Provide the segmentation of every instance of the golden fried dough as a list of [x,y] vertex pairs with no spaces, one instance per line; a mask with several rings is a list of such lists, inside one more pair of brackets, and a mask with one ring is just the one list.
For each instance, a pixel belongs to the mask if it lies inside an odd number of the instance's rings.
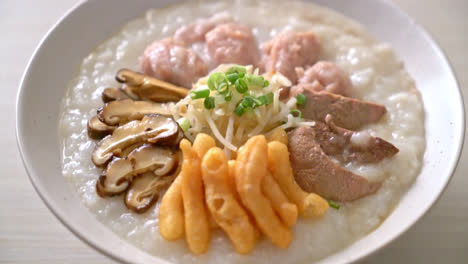
[[181,189],[181,179],[180,174],[174,181],[163,196],[159,210],[159,230],[161,235],[167,240],[171,241],[176,240],[180,238],[184,235],[184,210]]
[[296,223],[298,214],[298,210],[296,204],[290,202],[286,196],[281,189],[277,182],[273,178],[269,172],[268,172],[264,178],[262,184],[262,190],[265,195],[270,201],[273,208],[280,217],[283,222],[288,226],[294,226]]
[[185,219],[185,227],[186,239],[188,246],[192,253],[198,255],[206,252],[209,246],[210,240],[210,229],[208,217],[208,212],[205,206],[205,201],[201,171],[201,161],[198,155],[188,140],[184,139],[179,143],[183,154],[183,161],[181,175],[181,185]]
[[288,146],[289,140],[288,136],[286,132],[282,127],[277,127],[279,128],[274,129],[268,137],[268,142],[277,141],[278,141]]
[[250,223],[248,215],[236,199],[229,184],[229,180],[228,161],[223,151],[219,148],[215,148],[210,149],[205,155],[202,162],[202,175],[205,188],[205,198],[208,208],[217,224],[227,233],[233,244],[236,251],[241,254],[246,254],[250,252],[254,249],[256,242],[255,227]]
[[264,136],[261,135],[250,138],[243,147],[239,149],[237,157],[235,174],[236,178],[236,187],[243,204],[250,212],[254,217],[257,224],[263,233],[276,245],[281,248],[287,248],[293,238],[292,233],[289,229],[279,218],[275,213],[270,202],[261,191],[261,184],[263,179],[268,172],[267,168],[268,162],[267,156],[268,152],[267,142]]

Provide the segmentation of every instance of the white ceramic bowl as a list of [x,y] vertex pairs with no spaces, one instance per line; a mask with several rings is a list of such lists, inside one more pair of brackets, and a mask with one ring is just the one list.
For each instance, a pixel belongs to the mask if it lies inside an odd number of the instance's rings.
[[[109,229],[98,221],[81,203],[79,197],[62,176],[58,130],[59,109],[66,85],[73,77],[83,58],[109,37],[128,21],[143,14],[148,8],[164,6],[176,2],[172,0],[140,0],[136,1],[116,0],[86,1],[72,9],[51,29],[40,44],[26,69],[18,95],[17,106],[17,138],[24,165],[36,190],[52,212],[77,236],[101,252],[119,261],[135,263],[163,263],[164,261],[150,255],[122,240]],[[425,214],[438,198],[450,179],[458,160],[463,141],[464,129],[464,112],[462,98],[453,73],[445,57],[430,36],[408,16],[389,2],[361,0],[350,1],[332,0],[316,0],[318,4],[332,8],[362,23],[379,39],[391,44],[399,57],[403,59],[407,69],[414,78],[422,94],[426,113],[426,131],[427,143],[422,172],[397,207],[378,229],[362,239],[341,251],[322,260],[323,263],[340,263],[356,261],[378,250],[403,233]]]

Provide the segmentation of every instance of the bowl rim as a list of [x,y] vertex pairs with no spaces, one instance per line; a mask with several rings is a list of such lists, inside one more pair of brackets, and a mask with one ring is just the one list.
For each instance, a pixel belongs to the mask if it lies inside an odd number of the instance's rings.
[[23,129],[22,126],[22,102],[24,87],[27,78],[32,64],[46,41],[56,29],[57,27],[73,13],[77,11],[80,7],[91,1],[88,0],[79,0],[62,15],[60,17],[48,30],[37,45],[27,64],[20,81],[15,104],[16,117],[15,132],[17,145],[22,162],[28,176],[28,177],[36,192],[46,206],[61,223],[78,238],[87,245],[96,250],[104,256],[109,257],[114,260],[121,263],[129,263],[113,252],[107,250],[99,244],[89,240],[76,229],[75,226],[68,222],[66,222],[62,212],[54,208],[52,200],[42,187],[38,183],[38,181],[33,169],[30,166],[25,156],[23,143],[20,135]]
[[[460,118],[461,129],[460,134],[461,136],[457,142],[456,159],[451,165],[449,170],[450,174],[446,179],[439,191],[434,197],[431,202],[427,204],[426,208],[418,215],[405,227],[394,233],[392,237],[380,245],[372,246],[372,250],[367,251],[367,254],[363,254],[359,257],[350,261],[350,263],[355,263],[376,254],[381,251],[389,245],[394,242],[410,229],[433,209],[435,204],[439,201],[443,194],[446,190],[448,185],[452,180],[461,158],[461,154],[465,141],[466,122],[465,115],[465,104],[462,91],[455,71],[452,63],[444,50],[438,43],[430,32],[396,4],[393,0],[382,0],[380,1],[387,5],[406,19],[415,27],[430,44],[432,49],[434,49],[436,53],[435,55],[441,58],[448,65],[446,65],[449,72],[453,77],[456,87],[458,102],[461,107]],[[411,188],[412,184],[408,187]]]
[[[74,225],[66,221],[63,213],[56,209],[53,205],[52,199],[38,182],[38,178],[26,157],[21,135],[23,131],[22,109],[23,103],[22,101],[25,83],[33,63],[47,40],[59,26],[65,20],[82,6],[90,2],[89,0],[79,0],[60,17],[52,26],[42,38],[36,47],[28,62],[20,81],[15,104],[16,117],[15,131],[16,141],[22,162],[29,179],[38,195],[53,215],[79,239],[105,256],[119,262],[130,263],[118,255],[97,243],[88,239],[76,229]],[[392,234],[389,239],[378,245],[371,246],[359,256],[347,260],[352,263],[357,262],[377,253],[394,241],[411,228],[434,208],[434,204],[440,199],[443,193],[452,179],[461,157],[464,144],[466,124],[465,119],[465,107],[463,95],[455,72],[452,63],[430,33],[391,0],[380,0],[381,3],[387,6],[409,21],[422,35],[430,44],[432,49],[436,52],[435,56],[437,56],[446,63],[448,72],[453,78],[455,83],[458,102],[457,102],[460,107],[460,136],[457,140],[456,158],[451,164],[448,170],[450,174],[445,180],[438,193],[434,197],[430,203],[403,228]],[[337,253],[335,253],[325,258],[327,258]],[[320,259],[319,262],[325,259]]]

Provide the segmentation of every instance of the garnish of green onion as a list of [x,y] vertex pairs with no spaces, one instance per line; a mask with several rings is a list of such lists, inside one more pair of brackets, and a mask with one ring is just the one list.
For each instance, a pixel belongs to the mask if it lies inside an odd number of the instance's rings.
[[214,97],[210,96],[206,98],[205,97],[204,103],[204,107],[209,110],[209,109],[213,109],[215,106],[215,101]]
[[247,108],[245,106],[244,107],[242,103],[239,103],[235,109],[234,112],[237,116],[242,116],[246,111],[247,113]]
[[191,90],[190,95],[191,99],[196,99],[207,98],[210,94],[210,90],[208,89],[202,89],[204,90],[192,91]]
[[232,91],[229,90],[225,96],[225,101],[229,101],[228,102],[232,100]]
[[298,93],[296,97],[297,101],[297,105],[304,105],[306,102],[306,98],[304,94],[300,93],[299,94]]
[[248,101],[249,103],[248,107],[252,108],[256,108],[263,105],[263,103],[261,99],[253,97],[254,96],[244,96],[244,97],[243,101],[244,100]]
[[230,68],[226,71],[226,74],[235,73],[239,74],[242,78],[245,75],[246,71],[245,67],[236,65],[237,66],[234,66]]
[[273,102],[273,98],[274,96],[272,92],[269,93],[265,95],[260,96],[257,98],[262,104],[263,105],[268,105],[272,103]]
[[224,73],[216,72],[217,73],[213,73],[209,76],[208,81],[207,83],[210,90],[217,90],[217,87],[221,84],[219,83],[225,82],[225,75]]
[[227,93],[229,90],[229,84],[226,82],[221,82],[217,87],[217,89],[218,93],[223,95]]
[[261,76],[256,75],[252,74],[246,74],[245,77],[246,80],[249,85],[255,87],[266,87],[265,85],[265,81],[263,77]]
[[235,83],[235,87],[238,92],[242,94],[246,93],[248,90],[248,86],[245,80],[243,79],[237,79]]
[[191,123],[190,122],[187,118],[184,117],[179,119],[178,118],[177,122],[183,131],[184,132],[185,132],[191,127]]
[[[212,109],[216,107],[216,105],[221,105],[233,99],[234,93],[236,91],[241,94],[241,98],[238,102],[234,111],[236,115],[241,116],[250,109],[254,109],[261,106],[272,104],[274,96],[272,92],[262,95],[257,97],[252,89],[259,88],[263,88],[269,86],[269,81],[265,80],[263,76],[252,74],[248,74],[246,68],[239,65],[235,65],[230,68],[224,73],[220,72],[212,73],[208,78],[207,85],[209,89],[194,91],[190,93],[192,99],[199,99],[204,98],[204,107],[207,109]],[[297,115],[302,116],[299,110],[294,110]],[[211,94],[211,91],[216,91],[216,94]]]
[[290,112],[294,117],[298,118],[302,118],[302,112],[300,110],[294,109]]
[[231,84],[234,84],[240,77],[238,73],[237,72],[233,72],[233,73],[226,74],[226,77]]
[[337,210],[340,209],[340,205],[337,203],[331,200],[328,200],[328,202],[329,206]]

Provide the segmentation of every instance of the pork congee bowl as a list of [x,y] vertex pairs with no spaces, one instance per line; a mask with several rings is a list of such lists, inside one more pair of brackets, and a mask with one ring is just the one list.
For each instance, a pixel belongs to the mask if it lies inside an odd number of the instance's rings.
[[[223,1],[119,1],[102,0],[83,2],[64,16],[43,39],[26,69],[18,96],[17,107],[17,139],[25,167],[38,193],[57,218],[81,239],[101,252],[119,261],[131,263],[268,263],[272,261],[299,263],[341,263],[357,261],[381,248],[406,231],[429,210],[446,186],[458,161],[464,135],[464,109],[459,89],[447,60],[429,35],[396,7],[385,1],[318,1],[288,2],[253,0]],[[221,149],[211,148],[203,158],[198,185],[193,163],[185,158],[202,156],[194,143],[192,153],[189,141],[181,141],[184,162],[179,176],[185,213],[194,211],[187,200],[195,201],[195,189],[206,191],[199,207],[210,211],[200,218],[184,217],[187,242],[182,238],[175,242],[164,241],[160,225],[164,219],[158,212],[161,200],[145,197],[147,204],[140,208],[132,198],[145,178],[152,180],[159,171],[168,185],[172,183],[169,173],[183,156],[176,154],[182,134],[192,142],[199,132],[207,133]],[[147,142],[130,149],[115,149],[107,156],[103,141],[94,152],[96,142],[87,137],[88,122],[102,105],[101,96],[106,86],[121,86],[114,79],[116,72],[126,67],[117,76],[118,81],[126,83],[125,101],[105,105],[92,120],[114,125],[101,130],[91,129],[90,137],[99,137],[116,130],[104,139],[110,142],[132,125],[134,130],[143,123],[165,125],[156,135],[150,129],[140,131]],[[194,82],[194,92],[163,84],[173,101],[175,96],[182,101],[163,105],[154,103],[145,95],[131,93],[141,79],[147,85],[156,82],[149,75],[189,89]],[[233,190],[212,185],[215,179],[228,170],[210,174],[208,155],[213,161],[220,157],[236,159]],[[226,220],[211,196],[225,190],[223,199],[236,205],[247,228],[240,229],[246,236],[238,236],[232,223]],[[284,168],[291,168],[299,186],[314,195],[312,217],[307,218],[301,203],[295,201],[285,177]],[[149,151],[166,159],[164,166],[143,171],[143,162],[135,157]],[[142,174],[109,184],[112,176],[126,165],[134,175],[137,166]],[[243,183],[255,178],[256,172],[266,178],[256,186],[263,189],[257,193],[243,190]],[[326,115],[316,109],[324,104],[322,98],[350,106],[346,111],[327,108]],[[211,215],[218,227],[207,230],[212,236],[200,235],[200,224]],[[259,214],[251,197],[265,200],[264,214]],[[278,199],[293,209],[293,221],[278,205]],[[143,115],[141,107],[160,114],[165,114],[178,121],[155,114]],[[195,35],[193,43],[174,44],[177,37],[187,41]],[[121,104],[134,107],[140,114],[119,108]],[[366,109],[367,115],[348,115],[357,109]],[[282,148],[290,151],[290,163],[281,154]],[[254,172],[243,161],[256,164],[259,170]],[[265,186],[276,186],[281,199]],[[202,248],[202,236],[208,239],[208,249]],[[258,156],[263,145],[269,158]],[[250,234],[254,242],[250,247],[244,243]],[[382,149],[362,151],[370,144]],[[265,138],[279,141],[266,147]],[[108,167],[103,172],[93,164]],[[144,79],[133,71],[144,71]],[[328,185],[330,177],[335,177],[334,185]],[[288,96],[284,87],[293,86]],[[121,194],[126,188],[125,205]],[[269,221],[262,220],[268,210]],[[269,162],[263,167],[259,166],[262,160]],[[144,53],[145,47],[158,40]],[[274,132],[288,130],[288,135]],[[195,33],[203,32],[198,40]],[[121,119],[116,121],[112,111]]]

